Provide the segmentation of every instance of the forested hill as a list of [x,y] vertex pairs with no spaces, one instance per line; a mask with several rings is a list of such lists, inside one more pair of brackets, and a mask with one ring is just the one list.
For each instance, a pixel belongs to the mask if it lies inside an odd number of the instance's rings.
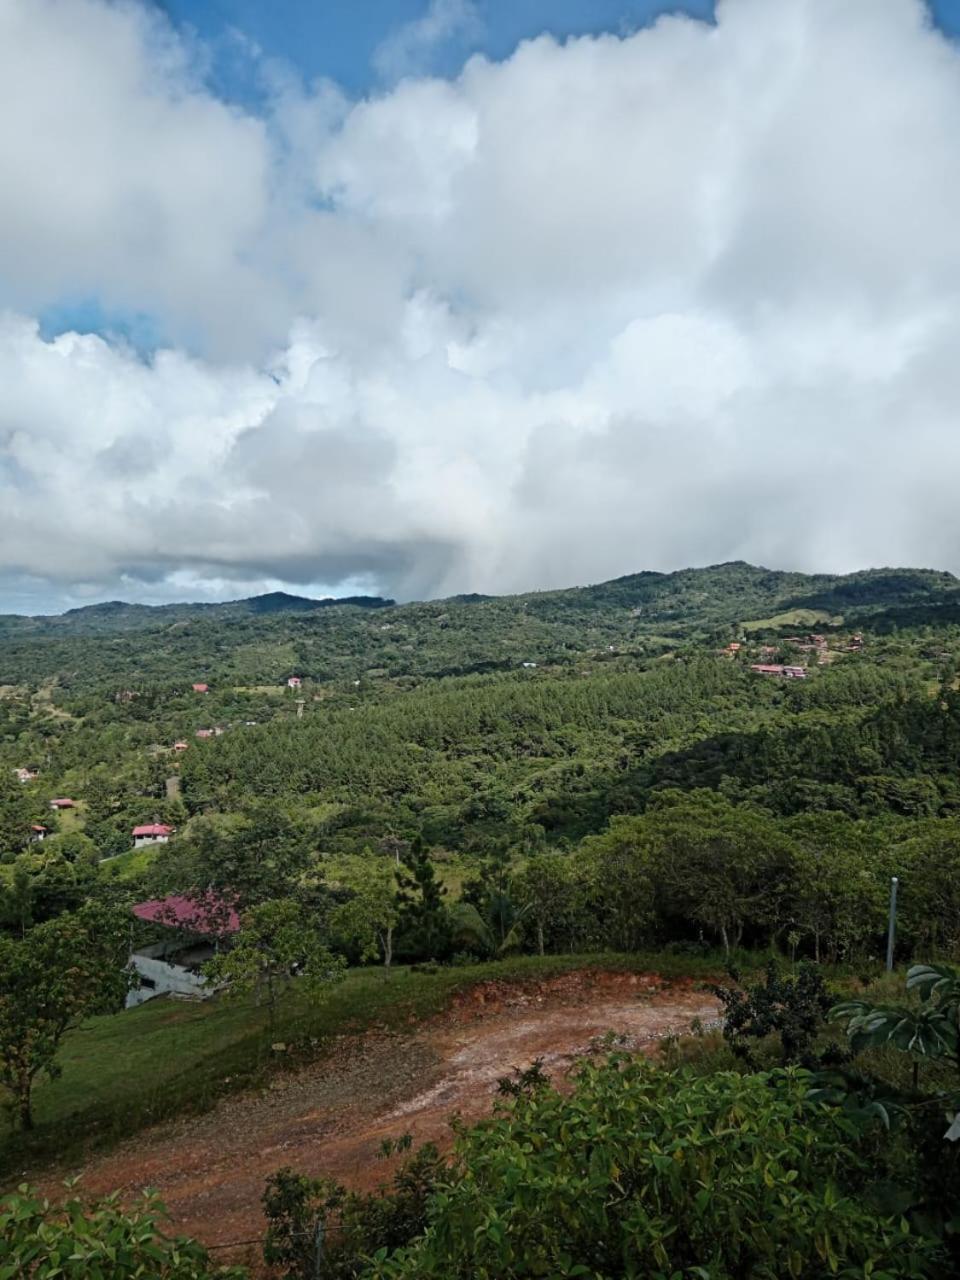
[[512,669],[526,662],[568,664],[591,652],[653,657],[682,643],[718,641],[732,625],[755,624],[784,632],[804,626],[890,627],[960,619],[960,582],[951,574],[929,570],[881,569],[840,576],[779,572],[737,562],[667,574],[644,572],[592,586],[501,597],[469,596],[400,605],[379,597],[315,600],[277,593],[229,603],[149,606],[112,602],[76,609],[55,617],[0,617],[0,684],[36,686],[53,678],[63,690],[175,680],[262,685],[296,674],[321,682],[375,673],[380,677],[439,677]]
[[[689,795],[698,815],[715,801],[734,824],[762,819],[783,837],[810,818],[831,848],[882,850],[918,837],[960,841],[960,583],[948,573],[885,568],[844,576],[805,576],[734,563],[670,574],[641,573],[594,586],[495,598],[470,596],[399,605],[374,599],[317,603],[279,595],[217,606],[97,606],[55,619],[8,620],[0,634],[0,890],[15,872],[56,901],[85,890],[85,877],[165,871],[167,889],[190,883],[179,861],[204,849],[229,862],[232,831],[297,827],[323,860],[419,843],[440,859],[476,866],[497,851],[545,847],[573,852],[621,818],[652,813],[665,795]],[[163,822],[177,831],[168,855],[131,849],[133,827]],[[887,863],[870,855],[871,885],[881,886]],[[146,881],[128,890],[150,895]]]

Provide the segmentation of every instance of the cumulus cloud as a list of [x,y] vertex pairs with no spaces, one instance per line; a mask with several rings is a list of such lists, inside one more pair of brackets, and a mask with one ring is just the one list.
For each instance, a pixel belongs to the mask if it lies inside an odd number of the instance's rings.
[[478,34],[482,27],[480,16],[472,0],[431,0],[423,16],[402,25],[381,42],[374,54],[374,65],[381,75],[390,81],[430,70],[431,56],[439,49],[455,40],[466,41]]
[[[288,69],[266,68],[269,106],[261,119],[219,102],[204,87],[196,53],[138,4],[83,0],[7,0],[0,8],[0,171],[5,174],[0,226],[0,575],[12,604],[105,597],[228,596],[263,587],[367,589],[402,596],[534,588],[739,557],[779,566],[841,570],[885,562],[960,567],[957,503],[960,309],[960,139],[960,51],[932,27],[920,0],[721,0],[714,27],[676,16],[628,36],[528,41],[500,64],[475,56],[453,81],[407,74],[392,89],[352,104],[331,84],[303,86]],[[86,296],[152,316],[164,343],[149,359],[95,334],[42,338],[35,316],[66,298]],[[434,4],[405,48],[442,36],[445,5]]]

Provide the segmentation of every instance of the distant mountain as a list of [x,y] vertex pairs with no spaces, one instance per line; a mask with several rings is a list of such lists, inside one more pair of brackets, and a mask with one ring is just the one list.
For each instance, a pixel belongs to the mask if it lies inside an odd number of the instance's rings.
[[366,596],[311,598],[298,596],[283,592],[272,592],[261,595],[222,603],[185,602],[154,606],[120,601],[108,601],[70,609],[59,615],[22,616],[18,615],[0,615],[0,636],[5,631],[69,631],[76,634],[99,634],[124,632],[184,621],[199,617],[209,620],[309,612],[337,608],[379,609],[392,606],[394,601],[382,597]]
[[620,656],[655,657],[685,645],[715,645],[754,630],[775,637],[834,627],[887,632],[906,626],[941,626],[960,622],[960,581],[950,573],[922,569],[880,568],[841,576],[777,571],[738,561],[668,573],[647,571],[588,586],[497,597],[465,593],[442,600],[399,604],[380,597],[310,598],[279,592],[218,604],[185,603],[155,606],[109,601],[50,617],[0,617],[0,685],[55,679],[72,688],[198,678],[225,685],[261,685],[284,681],[292,672],[317,681],[391,678],[437,678],[523,669],[524,664],[563,666],[583,660],[614,661]]

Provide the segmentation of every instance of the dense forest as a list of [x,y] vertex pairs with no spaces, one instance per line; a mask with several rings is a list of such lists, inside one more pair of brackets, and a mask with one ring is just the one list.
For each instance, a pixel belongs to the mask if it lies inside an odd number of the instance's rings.
[[[514,897],[531,861],[552,855],[550,875],[570,880],[567,920],[535,924],[531,902],[521,931],[526,944],[558,948],[606,942],[604,906],[579,883],[599,850],[631,841],[649,851],[682,816],[702,833],[718,823],[738,848],[754,839],[768,851],[750,874],[774,877],[781,906],[764,905],[731,926],[735,938],[758,939],[800,931],[802,951],[878,947],[882,935],[884,885],[894,869],[903,880],[904,912],[924,937],[960,938],[960,921],[946,900],[932,922],[920,870],[932,858],[955,860],[960,820],[960,697],[955,688],[960,639],[960,583],[947,573],[881,569],[840,577],[777,573],[737,563],[665,575],[644,573],[591,587],[506,598],[463,597],[406,606],[384,600],[312,601],[277,595],[220,606],[94,606],[57,617],[0,619],[0,919],[15,930],[28,896],[34,920],[82,900],[93,885],[120,898],[185,887],[185,860],[234,864],[245,832],[268,819],[296,830],[312,875],[335,885],[342,859],[427,851],[442,880],[478,909],[516,880]],[[811,927],[800,889],[810,858],[848,869],[863,902],[855,935]],[[682,877],[673,836],[642,917],[647,942],[730,936],[728,929],[665,897],[664,881]],[[165,823],[176,831],[171,845],[132,852],[131,830],[139,823]],[[753,668],[795,668],[803,679]]]

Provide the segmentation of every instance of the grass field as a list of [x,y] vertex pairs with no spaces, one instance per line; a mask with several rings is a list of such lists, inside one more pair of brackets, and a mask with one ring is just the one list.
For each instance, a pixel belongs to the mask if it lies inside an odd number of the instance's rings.
[[271,1033],[265,1008],[219,1000],[191,1003],[159,999],[120,1014],[93,1019],[68,1035],[58,1060],[63,1072],[56,1079],[40,1081],[33,1096],[37,1129],[30,1135],[10,1130],[0,1136],[0,1185],[13,1183],[31,1166],[37,1167],[55,1157],[73,1158],[88,1144],[108,1144],[168,1115],[206,1109],[226,1092],[265,1081],[271,1073],[322,1054],[331,1037],[374,1027],[401,1031],[444,1008],[454,993],[480,980],[540,978],[588,966],[624,970],[655,970],[670,976],[704,976],[722,971],[721,959],[632,955],[594,955],[554,957],[526,957],[465,967],[445,967],[431,973],[396,967],[388,978],[379,969],[356,969],[322,1001],[312,1002],[293,988],[283,1000]]
[[842,625],[844,618],[840,615],[831,615],[825,612],[805,609],[794,609],[769,618],[747,621],[741,624],[742,630],[747,633],[764,629],[776,629],[789,626],[794,627],[809,627],[819,624]]

